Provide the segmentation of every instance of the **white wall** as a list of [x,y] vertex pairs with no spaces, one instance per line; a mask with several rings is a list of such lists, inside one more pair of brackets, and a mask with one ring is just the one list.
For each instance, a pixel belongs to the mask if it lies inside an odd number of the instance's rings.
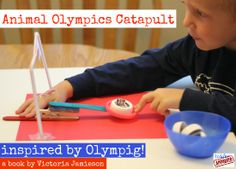
[[163,6],[163,8],[174,9],[178,10],[177,11],[177,28],[173,29],[162,29],[161,36],[161,45],[163,45],[169,42],[180,38],[184,36],[186,36],[187,33],[186,28],[183,27],[182,22],[184,18],[184,13],[185,11],[184,6],[181,1],[182,0],[162,0]]

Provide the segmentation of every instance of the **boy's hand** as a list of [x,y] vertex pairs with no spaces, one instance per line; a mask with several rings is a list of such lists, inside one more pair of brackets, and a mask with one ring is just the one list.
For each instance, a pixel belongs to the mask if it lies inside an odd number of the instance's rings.
[[[16,114],[20,115],[21,116],[30,117],[34,117],[36,112],[35,107],[34,100],[35,99],[31,98],[27,100],[16,110]],[[45,93],[39,96],[39,108],[42,109],[40,108],[45,108],[47,107],[49,102],[52,101],[56,101],[57,99],[57,94],[55,90],[54,91],[50,91],[50,90]]]
[[184,90],[182,89],[163,88],[162,88],[159,88],[157,89],[142,96],[142,97],[138,103],[135,107],[135,112],[138,112],[142,110],[147,103],[151,103],[151,109],[152,109],[157,112],[164,115],[167,111],[168,113],[168,108],[179,109],[180,100],[181,100]]
[[[54,101],[59,101],[63,102],[65,101],[72,96],[73,90],[71,85],[67,81],[63,81],[57,85],[52,89],[49,90],[43,94],[39,96],[39,107],[40,109],[45,108],[47,107],[49,102]],[[16,112],[15,113],[21,116],[30,117],[34,117],[36,113],[35,108],[34,99],[32,98],[27,100],[16,110]]]

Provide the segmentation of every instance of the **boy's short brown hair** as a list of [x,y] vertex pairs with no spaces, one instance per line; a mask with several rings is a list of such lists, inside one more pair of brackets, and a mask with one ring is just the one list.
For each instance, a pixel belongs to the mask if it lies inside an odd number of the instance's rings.
[[233,17],[235,17],[235,21],[236,19],[236,0],[219,0],[222,2],[222,6],[225,11],[230,11]]

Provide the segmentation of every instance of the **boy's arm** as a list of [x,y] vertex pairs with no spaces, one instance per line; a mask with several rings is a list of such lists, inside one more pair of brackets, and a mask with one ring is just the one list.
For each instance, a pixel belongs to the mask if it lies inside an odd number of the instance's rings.
[[206,111],[216,113],[222,115],[230,120],[232,125],[232,132],[233,130],[236,134],[236,100],[235,96],[225,95],[219,92],[215,92],[214,94],[207,94],[201,91],[197,91],[189,89],[186,89],[182,97],[180,104],[180,110],[193,110]]
[[[189,70],[183,65],[190,65],[182,62],[189,62],[188,54],[183,53],[187,52],[192,50],[185,44],[189,44],[187,38],[185,38],[168,45],[161,49],[151,49],[144,52],[141,56],[135,57],[128,59],[106,64],[92,69],[88,69],[82,74],[71,77],[67,79],[72,85],[74,90],[73,95],[73,99],[78,99],[86,97],[97,96],[126,93],[138,92],[150,90],[153,90],[160,87],[165,87],[170,84],[179,79],[189,74]],[[188,51],[185,51],[186,48]]]

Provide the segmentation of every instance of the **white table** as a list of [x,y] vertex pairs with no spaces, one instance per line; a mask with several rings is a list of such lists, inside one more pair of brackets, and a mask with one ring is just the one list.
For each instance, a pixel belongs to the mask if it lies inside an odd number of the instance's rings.
[[[188,168],[195,169],[208,169],[212,168],[212,158],[202,159],[194,159],[185,157],[180,155],[176,152],[168,139],[136,139],[132,140],[128,140],[91,140],[87,142],[109,142],[109,143],[116,142],[114,143],[122,142],[126,143],[128,142],[132,143],[136,142],[141,143],[146,143],[146,158],[130,158],[132,159],[116,158],[115,159],[109,158],[107,160],[107,169],[145,169],[143,168],[151,169],[163,168],[178,169]],[[27,93],[32,92],[30,80],[29,70],[25,69],[2,69],[0,72],[1,85],[0,90],[0,98],[1,103],[0,110],[0,142],[14,142],[15,140],[19,124],[19,122],[15,122],[3,121],[1,117],[8,115],[14,115],[14,112],[24,100]],[[84,68],[55,68],[53,69],[49,69],[50,76],[53,84],[57,83],[65,78],[84,71]],[[225,142],[218,152],[227,153],[234,153],[236,156],[236,139],[232,132],[230,133]],[[38,86],[37,85],[38,92],[42,92],[49,88],[46,82],[46,77],[43,69],[36,69],[35,73]],[[70,142],[82,143],[87,141],[74,140]],[[187,84],[180,82],[181,86]],[[184,80],[188,80],[188,78]]]

